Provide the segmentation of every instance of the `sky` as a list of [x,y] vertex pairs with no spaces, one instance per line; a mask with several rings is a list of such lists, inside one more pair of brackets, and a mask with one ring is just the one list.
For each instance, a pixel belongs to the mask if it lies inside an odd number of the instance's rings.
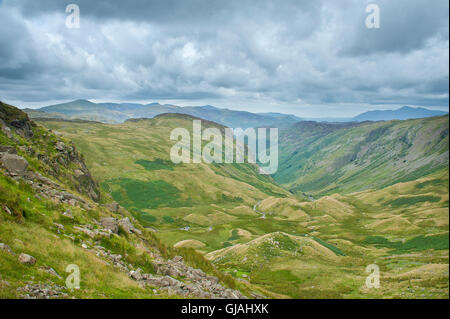
[[[255,112],[283,112],[305,117],[348,117],[373,109],[393,109],[406,105],[448,111],[449,99],[449,0],[339,0],[285,0],[281,1],[257,0],[180,0],[149,1],[141,0],[114,1],[98,0],[0,0],[0,100],[21,107],[37,107],[77,99],[88,99],[95,102],[127,102],[173,104],[184,106],[211,105]],[[68,28],[66,6],[71,3],[78,5],[80,12],[80,28]],[[372,3],[379,7],[379,28],[367,28],[365,21],[369,14],[365,8]]]

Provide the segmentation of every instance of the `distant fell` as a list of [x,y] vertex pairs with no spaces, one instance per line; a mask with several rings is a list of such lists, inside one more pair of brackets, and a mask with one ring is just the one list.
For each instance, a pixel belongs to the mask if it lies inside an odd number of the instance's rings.
[[381,121],[398,120],[402,120],[440,116],[448,114],[448,112],[432,110],[424,108],[415,108],[407,106],[394,110],[378,110],[365,112],[354,117],[353,121],[363,122],[361,121]]

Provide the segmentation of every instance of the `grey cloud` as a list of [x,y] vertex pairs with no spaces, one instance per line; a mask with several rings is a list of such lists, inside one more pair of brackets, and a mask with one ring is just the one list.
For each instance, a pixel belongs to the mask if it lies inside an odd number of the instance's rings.
[[74,0],[81,8],[81,29],[68,29],[64,26],[66,1],[3,0],[0,4],[0,18],[7,26],[0,34],[0,95],[2,99],[37,101],[80,98],[108,100],[190,100],[213,105],[215,100],[228,101],[230,106],[238,103],[243,106],[264,101],[291,107],[316,104],[326,109],[326,104],[400,104],[448,106],[448,2],[444,0],[430,2],[423,0],[376,1],[381,5],[381,30],[366,29],[364,23],[366,2],[354,0],[338,1],[234,1],[174,1],[104,1]]
[[[356,5],[359,7],[357,19],[346,19],[351,23],[343,30],[345,33],[343,39],[342,53],[347,54],[363,55],[381,52],[392,52],[396,51],[405,53],[409,51],[422,48],[429,39],[433,37],[437,37],[442,40],[448,39],[448,27],[449,21],[448,16],[449,6],[449,2],[445,0],[428,1],[414,0],[397,0],[395,1],[383,0],[373,2],[380,7],[380,29],[369,29],[364,27],[367,14],[364,9],[366,3],[361,1]],[[345,18],[349,15],[344,12],[342,17]]]

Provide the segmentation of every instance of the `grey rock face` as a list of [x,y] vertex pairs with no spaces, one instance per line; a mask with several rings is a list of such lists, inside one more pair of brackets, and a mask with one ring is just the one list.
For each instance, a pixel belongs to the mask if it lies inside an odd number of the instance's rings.
[[0,160],[0,162],[9,172],[17,174],[23,174],[26,170],[28,166],[28,164],[27,160],[22,157],[15,154],[5,153],[1,153]]

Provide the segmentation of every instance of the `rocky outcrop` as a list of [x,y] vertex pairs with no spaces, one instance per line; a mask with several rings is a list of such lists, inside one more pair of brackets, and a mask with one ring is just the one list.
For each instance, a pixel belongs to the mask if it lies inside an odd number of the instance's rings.
[[129,277],[144,286],[154,287],[171,295],[186,296],[190,296],[200,298],[215,298],[238,299],[247,298],[238,291],[226,288],[219,283],[219,279],[213,276],[209,276],[201,270],[190,267],[185,264],[181,256],[177,256],[172,259],[164,260],[158,252],[148,252],[154,258],[156,274],[142,273],[141,269],[134,269],[133,266],[124,262],[122,255],[118,254],[113,254],[102,246],[96,245],[93,248],[97,256],[106,258],[112,265],[124,272],[128,273]]
[[14,128],[15,132],[20,135],[24,137],[29,138],[33,136],[33,132],[32,127],[36,126],[28,117],[28,115],[20,110],[12,106],[5,104],[0,101],[0,123],[5,134],[11,136],[11,131],[10,127]]
[[44,283],[39,283],[27,282],[27,284],[23,287],[18,288],[17,290],[21,295],[22,299],[50,299],[67,298],[69,297],[66,292],[66,287],[61,286],[57,285],[52,285]]
[[[36,124],[28,118],[27,114],[12,106],[0,102],[0,127],[2,132],[14,143],[19,143],[18,139],[14,137],[13,132],[33,143],[33,147],[27,146],[20,146],[16,149],[14,146],[0,145],[0,162],[7,171],[14,176],[24,174],[28,166],[27,160],[16,153],[20,151],[31,157],[34,157],[50,168],[46,169],[48,176],[53,176],[56,180],[69,179],[73,188],[80,193],[88,196],[93,200],[98,202],[100,199],[100,194],[98,186],[95,182],[86,166],[82,157],[73,144],[64,142],[61,137],[54,135],[50,132],[35,135],[34,131]],[[63,166],[66,170],[61,170]]]
[[[157,273],[162,276],[157,276],[150,274],[143,274],[141,277],[143,282],[148,285],[161,288],[170,294],[173,294],[185,296],[196,296],[200,298],[214,298],[237,299],[241,299],[246,298],[239,291],[226,288],[219,283],[219,279],[217,277],[208,275],[201,270],[190,267],[185,264],[181,256],[175,256],[174,258],[161,263],[157,264]],[[173,277],[183,278],[183,281],[178,280]]]

